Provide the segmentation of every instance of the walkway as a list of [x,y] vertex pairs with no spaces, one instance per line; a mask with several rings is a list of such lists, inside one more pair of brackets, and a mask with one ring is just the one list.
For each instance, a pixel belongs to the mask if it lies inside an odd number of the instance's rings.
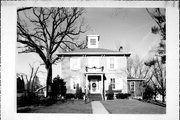
[[93,101],[91,102],[92,108],[93,115],[94,114],[109,114],[109,113],[105,108],[100,101]]

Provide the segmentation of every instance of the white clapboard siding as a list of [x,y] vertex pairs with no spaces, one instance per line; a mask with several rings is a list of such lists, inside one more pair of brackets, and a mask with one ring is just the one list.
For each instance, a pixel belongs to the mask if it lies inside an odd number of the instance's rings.
[[115,89],[118,90],[123,89],[123,79],[121,78],[117,78],[115,81]]
[[100,61],[98,57],[89,57],[88,60],[88,67],[95,67],[93,66],[98,67],[99,67],[99,63]]
[[81,64],[80,58],[70,58],[70,69],[73,70],[79,70],[81,65],[80,62]]

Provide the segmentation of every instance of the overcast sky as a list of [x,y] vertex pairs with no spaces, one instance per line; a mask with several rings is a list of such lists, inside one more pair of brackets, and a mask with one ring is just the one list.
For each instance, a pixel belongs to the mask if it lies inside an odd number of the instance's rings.
[[[85,23],[90,27],[90,29],[87,33],[82,36],[84,39],[86,35],[91,34],[96,34],[100,35],[100,40],[99,47],[102,48],[113,50],[118,50],[119,45],[122,45],[125,51],[131,51],[133,55],[137,54],[141,58],[143,58],[148,55],[149,50],[156,44],[158,43],[160,39],[158,35],[155,35],[151,33],[151,27],[155,25],[157,25],[156,24],[149,15],[146,10],[147,9],[137,8],[133,9],[127,8],[117,8],[119,9],[111,8],[88,8],[85,13],[84,15],[85,19]],[[28,64],[39,60],[39,58],[37,55],[27,54],[18,54],[17,57],[17,72],[25,72],[29,71]]]

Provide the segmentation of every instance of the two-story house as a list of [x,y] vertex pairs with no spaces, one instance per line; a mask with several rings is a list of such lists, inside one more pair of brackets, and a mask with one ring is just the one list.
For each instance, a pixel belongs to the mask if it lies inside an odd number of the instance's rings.
[[88,35],[87,38],[87,48],[85,49],[79,49],[71,52],[63,53],[58,54],[59,57],[63,57],[63,60],[61,64],[62,74],[61,72],[61,77],[65,80],[67,89],[67,93],[75,93],[77,84],[81,87],[83,92],[93,94],[101,94],[103,98],[111,83],[113,91],[117,92],[128,93],[127,74],[127,59],[130,55],[130,53],[128,52],[118,51],[114,51],[106,49],[99,48],[99,44],[100,36],[98,35]]

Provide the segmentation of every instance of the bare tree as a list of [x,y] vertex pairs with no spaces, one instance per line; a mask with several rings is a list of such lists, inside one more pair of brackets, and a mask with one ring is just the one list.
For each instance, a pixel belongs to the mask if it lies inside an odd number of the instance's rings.
[[39,66],[35,68],[33,65],[32,67],[29,63],[30,69],[30,74],[29,78],[28,75],[23,73],[18,73],[18,76],[22,77],[20,78],[26,83],[25,87],[26,85],[25,89],[29,95],[30,92],[31,93],[33,93],[35,91],[36,87],[40,86],[39,81],[37,74],[39,70]]
[[161,57],[157,56],[152,59],[146,62],[145,63],[146,67],[147,65],[151,71],[151,74],[152,76],[150,80],[152,83],[155,90],[161,95],[162,95],[162,102],[165,102],[166,90],[166,68],[164,64],[162,62]]
[[153,58],[145,62],[145,64],[147,67],[148,65],[151,70],[151,76],[152,76],[150,80],[152,82],[155,89],[161,96],[162,94],[162,99],[163,103],[165,101],[166,91],[166,66],[165,68],[166,62],[166,24],[165,13],[165,9],[156,8],[154,9],[146,9],[148,13],[151,17],[156,23],[156,26],[153,26],[151,29],[152,33],[155,34],[159,34],[161,37],[161,41],[159,43],[158,47],[156,47],[154,51],[155,55]]
[[84,44],[83,43],[82,41],[81,43],[77,41],[78,37],[80,34],[85,32],[86,30],[82,17],[81,17],[84,12],[84,8],[24,8],[22,9],[18,9],[17,14],[18,18],[17,23],[17,42],[21,44],[23,46],[20,46],[21,50],[19,53],[28,53],[33,52],[39,55],[42,60],[44,63],[47,70],[47,81],[46,79],[47,87],[47,95],[48,97],[49,86],[52,81],[52,64],[53,64],[59,59],[56,55],[57,52],[64,51],[71,51],[75,49],[76,47],[80,47]]
[[149,74],[149,69],[145,66],[143,61],[140,60],[139,56],[136,55],[134,58],[129,58],[127,64],[127,70],[128,78],[141,78],[142,79],[150,77],[147,75],[149,75],[148,72]]

